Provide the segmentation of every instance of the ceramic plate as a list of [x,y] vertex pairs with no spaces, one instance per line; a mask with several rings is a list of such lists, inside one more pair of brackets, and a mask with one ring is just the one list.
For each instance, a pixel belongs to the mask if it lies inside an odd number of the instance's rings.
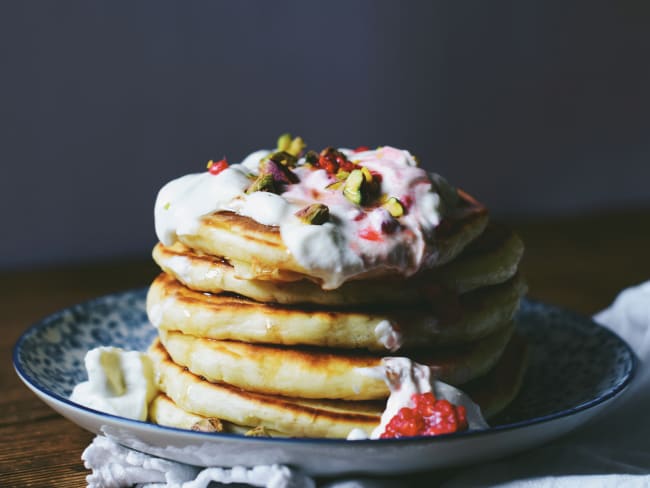
[[611,402],[630,382],[635,369],[635,357],[627,345],[613,333],[584,317],[540,303],[524,301],[517,318],[520,332],[529,340],[530,363],[521,393],[515,401],[487,430],[424,438],[357,441],[314,439],[253,438],[229,434],[209,434],[164,427],[105,414],[71,402],[67,398],[76,383],[85,380],[83,361],[86,351],[97,346],[109,345],[144,351],[157,332],[147,321],[145,310],[145,290],[134,290],[106,296],[65,309],[41,321],[25,332],[14,348],[14,367],[25,384],[55,410],[87,430],[106,435],[126,446],[158,456],[200,466],[230,466],[280,463],[298,467],[311,475],[337,475],[355,472],[389,474],[462,465],[496,458],[538,445],[563,434],[583,423]]

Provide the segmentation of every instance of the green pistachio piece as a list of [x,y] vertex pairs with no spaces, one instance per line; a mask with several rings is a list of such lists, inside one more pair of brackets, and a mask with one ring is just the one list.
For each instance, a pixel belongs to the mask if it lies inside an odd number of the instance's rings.
[[336,178],[339,180],[346,180],[348,177],[350,173],[341,169],[339,169],[336,174]]
[[292,138],[290,133],[284,133],[278,138],[277,143],[277,152],[282,152],[290,154],[296,158],[299,156],[306,146],[304,141],[300,136]]
[[278,184],[278,188],[279,190],[283,184],[297,183],[299,179],[288,167],[280,163],[270,159],[268,159],[259,164],[259,174],[271,174],[276,184]]
[[271,437],[271,436],[263,425],[259,425],[258,426],[250,430],[245,433],[245,436],[254,437]]
[[349,200],[357,205],[361,205],[363,198],[362,186],[363,186],[365,179],[363,171],[355,168],[349,175],[345,182],[343,190],[343,195]]
[[283,150],[289,153],[296,157],[300,155],[306,146],[305,141],[299,136],[291,140],[288,148]]
[[321,225],[329,220],[329,209],[326,205],[317,203],[318,204],[312,204],[297,211],[295,214],[299,219],[305,223],[312,225]]
[[310,164],[313,165],[317,163],[319,159],[319,155],[316,151],[310,150],[305,155],[305,160],[306,164]]
[[275,183],[275,181],[272,174],[266,173],[261,173],[251,184],[245,191],[246,194],[250,194],[257,191],[265,191],[273,193],[277,193],[277,189]]
[[224,430],[222,422],[217,418],[204,418],[192,425],[191,430],[195,431],[215,433],[213,432],[221,432]]
[[325,187],[326,189],[334,191],[334,190],[338,190],[342,188],[345,182],[345,180],[339,180],[341,181],[336,181],[330,184]]
[[361,170],[364,177],[364,179],[367,183],[371,183],[373,181],[373,177],[369,170],[365,167],[361,167]]
[[296,166],[297,161],[297,157],[290,153],[286,151],[278,151],[268,156],[268,159],[275,162],[287,167],[292,168]]
[[381,189],[381,184],[379,179],[374,177],[368,168],[364,167],[360,167],[364,178],[363,189],[364,199],[367,203],[371,200],[373,200],[378,197]]
[[404,215],[404,208],[402,204],[398,199],[394,197],[390,197],[382,206],[384,208],[395,218],[398,218]]
[[277,140],[277,150],[280,151],[287,151],[289,148],[292,142],[292,138],[290,134],[288,133],[283,133]]

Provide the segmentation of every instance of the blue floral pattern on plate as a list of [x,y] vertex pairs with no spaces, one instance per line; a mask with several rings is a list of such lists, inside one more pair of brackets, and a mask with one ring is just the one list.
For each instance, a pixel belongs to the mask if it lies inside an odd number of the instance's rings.
[[[523,300],[517,316],[518,330],[528,340],[530,359],[523,387],[518,397],[497,420],[491,424],[493,428],[507,428],[585,409],[613,397],[630,382],[635,368],[635,357],[627,345],[615,334],[585,317],[541,303]],[[14,348],[14,365],[24,379],[44,393],[67,399],[75,384],[85,379],[84,354],[94,347],[109,345],[135,350],[145,350],[156,335],[156,330],[148,321],[145,309],[146,289],[141,289],[104,296],[60,311],[46,318],[25,332]]]
[[506,424],[513,422],[521,422],[560,413],[569,415],[573,410],[583,409],[613,396],[624,388],[632,378],[636,365],[636,358],[627,344],[610,330],[581,315],[542,303],[523,299],[517,317],[518,330],[526,338],[529,348],[529,362],[522,388],[517,398],[495,422]]
[[86,429],[103,434],[128,447],[157,456],[199,466],[253,466],[259,464],[287,464],[297,467],[314,476],[334,476],[359,472],[390,475],[470,464],[511,454],[549,441],[579,426],[608,405],[631,382],[637,361],[628,346],[616,335],[587,318],[540,303],[524,300],[517,317],[518,329],[529,343],[530,362],[520,395],[489,429],[430,437],[359,441],[299,438],[295,439],[247,437],[228,434],[209,434],[154,425],[101,413],[71,402],[68,397],[75,384],[85,379],[84,357],[87,351],[98,346],[109,345],[144,351],[155,337],[157,330],[148,323],[145,310],[146,290],[134,290],[106,296],[62,310],[39,322],[25,332],[14,348],[14,366],[22,380],[45,402],[60,413]]
[[49,391],[61,397],[68,397],[76,384],[87,379],[84,363],[84,356],[88,350],[101,346],[114,346],[132,350],[145,350],[155,337],[157,332],[149,323],[146,315],[145,304],[146,290],[134,290],[102,297],[64,309],[46,318],[25,332],[14,349],[14,365],[26,378],[30,378],[41,390]]

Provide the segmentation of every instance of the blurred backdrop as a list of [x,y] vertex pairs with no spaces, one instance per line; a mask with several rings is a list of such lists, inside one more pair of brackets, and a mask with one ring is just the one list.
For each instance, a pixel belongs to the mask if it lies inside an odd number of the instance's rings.
[[312,148],[387,144],[411,149],[429,170],[439,172],[486,203],[497,217],[555,216],[627,208],[650,208],[650,3],[645,1],[593,2],[527,2],[354,0],[338,1],[3,1],[0,5],[0,207],[1,211],[0,270],[103,259],[146,256],[154,242],[152,206],[158,189],[172,177],[203,170],[207,160],[226,156],[233,163],[256,148],[273,146],[276,136],[287,130],[303,136]]

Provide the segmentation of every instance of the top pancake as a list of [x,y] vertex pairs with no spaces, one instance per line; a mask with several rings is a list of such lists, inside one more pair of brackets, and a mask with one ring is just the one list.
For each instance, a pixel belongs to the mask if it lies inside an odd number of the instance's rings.
[[[201,218],[197,230],[192,233],[179,234],[177,237],[180,242],[192,249],[212,256],[224,258],[229,261],[246,263],[249,274],[246,278],[260,280],[277,280],[284,275],[295,278],[295,274],[301,275],[321,284],[320,278],[311,270],[301,265],[288,249],[281,236],[279,227],[264,225],[248,217],[227,211],[213,212]],[[482,233],[488,223],[488,214],[486,208],[464,193],[459,191],[459,202],[453,213],[445,217],[435,232],[434,242],[437,252],[436,265],[441,265],[450,261],[462,251],[464,247]],[[393,268],[377,267],[354,277],[358,279],[400,276],[400,271]]]
[[279,280],[251,279],[248,270],[242,270],[240,262],[231,263],[224,259],[194,251],[179,243],[167,247],[160,243],[154,247],[153,258],[163,270],[191,289],[213,293],[232,292],[261,302],[287,304],[312,304],[336,306],[391,305],[401,306],[422,303],[431,299],[432,287],[442,287],[457,293],[464,293],[480,287],[504,282],[514,275],[523,252],[523,244],[515,233],[502,227],[492,224],[453,261],[439,268],[428,270],[410,279],[400,279],[356,280],[345,283],[337,289],[324,291],[315,283],[296,274],[289,277],[278,276]]

